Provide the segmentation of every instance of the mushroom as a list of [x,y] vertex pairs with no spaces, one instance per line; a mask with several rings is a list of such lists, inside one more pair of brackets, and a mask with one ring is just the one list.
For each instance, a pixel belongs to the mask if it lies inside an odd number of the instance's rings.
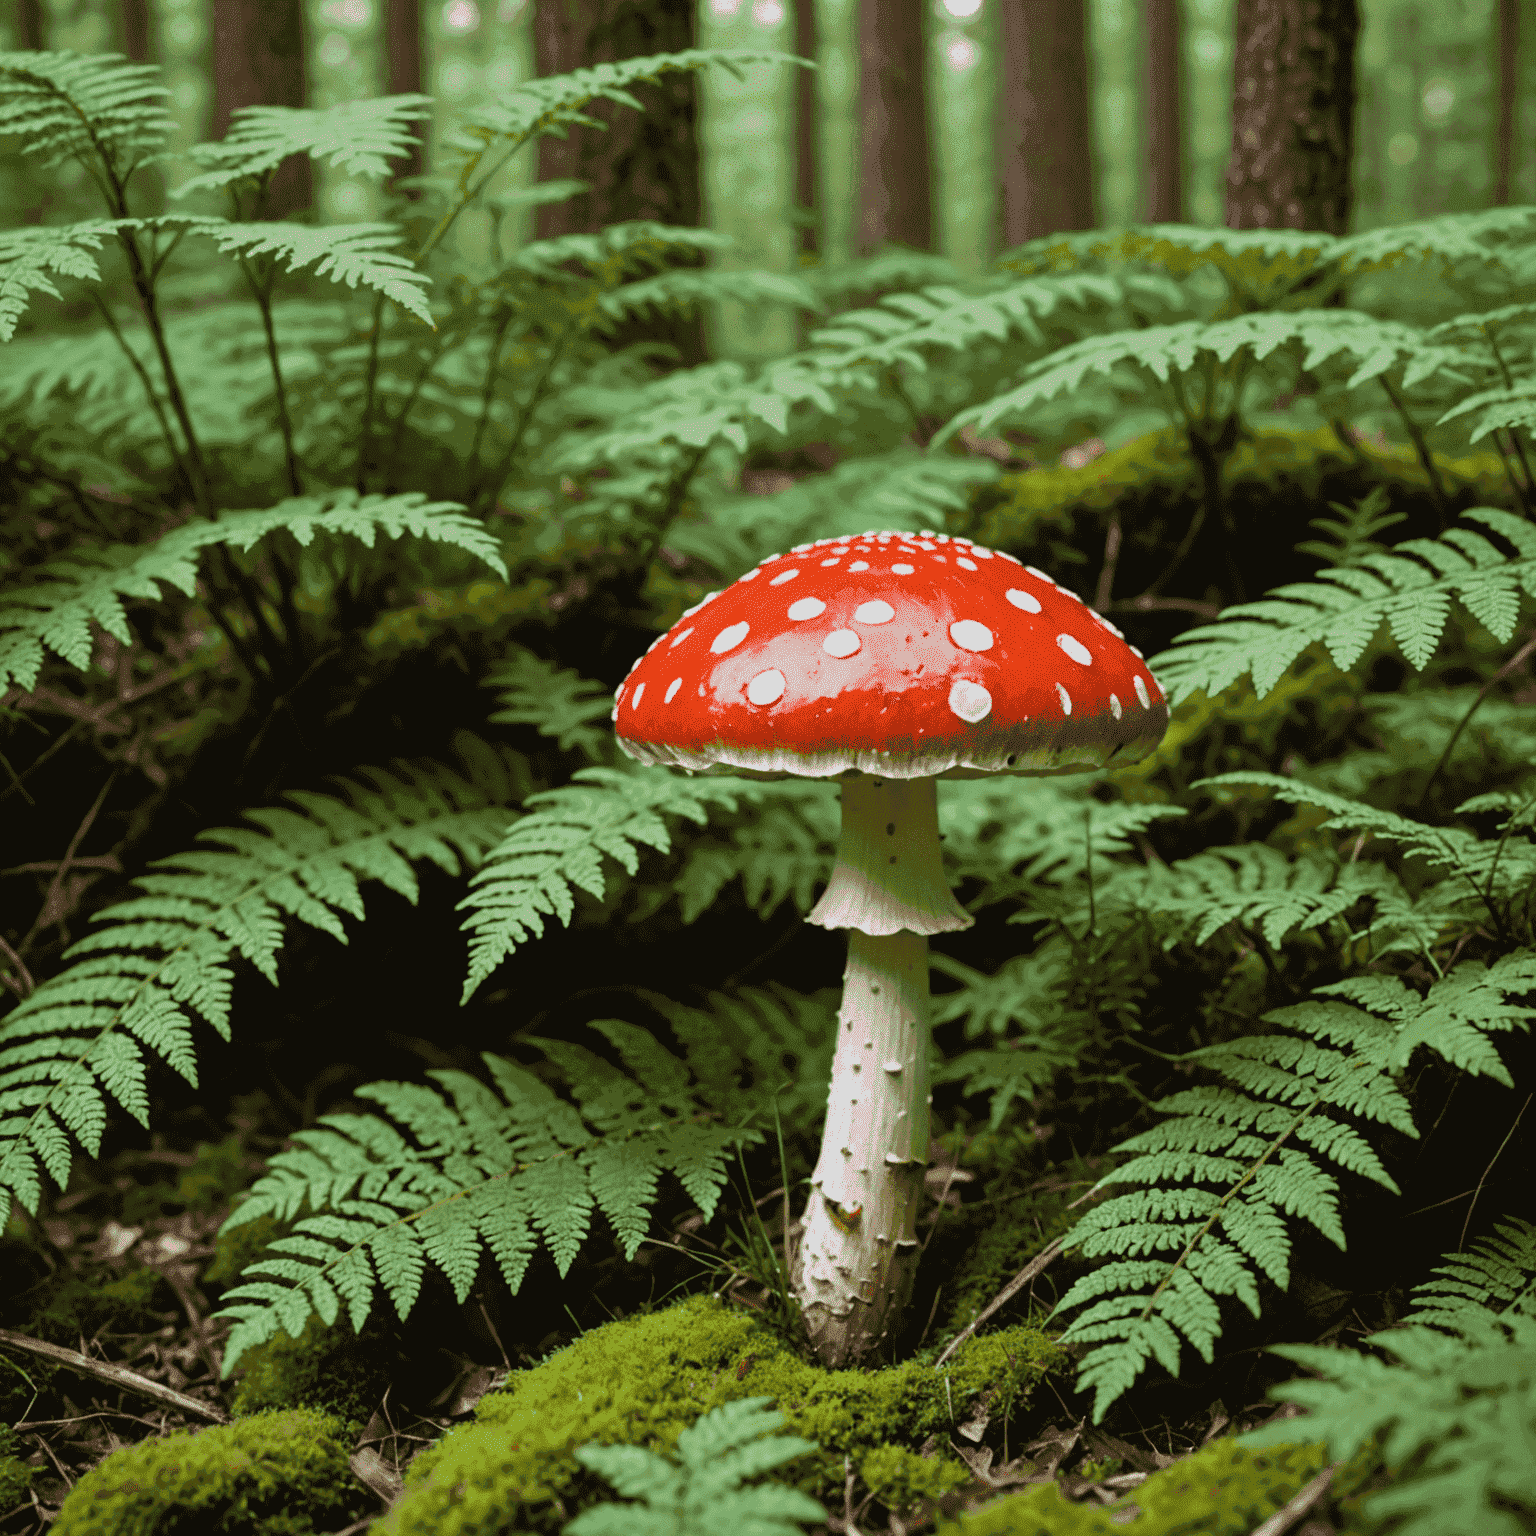
[[831,881],[806,921],[850,933],[825,1129],[792,1276],[808,1338],[824,1365],[856,1362],[893,1334],[910,1295],[917,1257],[916,1223],[929,1147],[928,935],[970,927],[973,920],[952,895],[943,870],[937,818],[937,779],[1082,771],[1136,760],[1162,740],[1169,709],[1144,660],[1116,627],[1043,572],[964,538],[887,531],[805,544],[764,561],[722,592],[711,593],[654,642],[617,691],[613,715],[620,748],[639,761],[702,773],[833,778],[841,782],[842,824]]

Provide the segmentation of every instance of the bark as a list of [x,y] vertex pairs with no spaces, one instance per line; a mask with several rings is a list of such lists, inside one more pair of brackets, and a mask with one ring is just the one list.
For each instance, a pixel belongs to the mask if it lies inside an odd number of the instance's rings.
[[1349,222],[1355,105],[1354,64],[1359,25],[1358,0],[1237,0],[1234,24],[1233,140],[1227,175],[1225,224],[1232,229],[1289,228],[1345,234]]
[[119,0],[118,7],[119,32],[122,50],[126,57],[137,63],[150,63],[150,13],[149,0]]
[[[796,207],[808,220],[798,229],[798,247],[803,254],[815,254],[819,248],[819,225],[809,221],[819,218],[818,182],[816,74],[797,65],[794,69],[795,87]],[[795,0],[795,54],[816,61],[818,42],[815,20],[815,0]]]
[[1493,204],[1499,206],[1508,205],[1513,174],[1518,96],[1519,32],[1519,0],[1498,0],[1497,14],[1498,92],[1495,150],[1495,180]]
[[808,1339],[824,1365],[837,1368],[853,1364],[888,1341],[898,1328],[911,1291],[917,1260],[916,1226],[929,1138],[928,933],[968,928],[972,920],[953,898],[944,876],[938,839],[936,780],[882,780],[862,776],[842,782],[842,824],[835,868],[826,891],[807,921],[851,930],[824,1134],[794,1264],[794,1282]]
[[859,254],[870,255],[889,242],[927,252],[933,243],[932,197],[922,7],[909,0],[859,0],[859,106],[861,149],[857,243]]
[[[539,206],[536,212],[536,238],[548,239],[569,233],[594,233],[620,221],[643,220],[694,227],[702,223],[695,73],[684,71],[663,74],[655,85],[642,82],[628,87],[647,109],[642,113],[599,99],[583,110],[607,126],[607,131],[584,127],[569,128],[566,139],[546,135],[538,144],[538,181],[573,178],[589,182],[590,190],[564,202]],[[695,8],[690,0],[536,0],[533,25],[536,76],[545,78],[597,64],[695,47]],[[701,320],[650,316],[626,322],[606,334],[617,348],[641,340],[659,340],[678,347],[682,366],[694,366],[706,356]],[[702,265],[702,257],[673,265]]]
[[[255,105],[303,107],[306,102],[303,0],[213,0],[212,13],[214,107],[212,136],[221,138],[228,130],[234,110]],[[262,214],[280,220],[309,207],[312,199],[311,161],[305,156],[293,156],[284,161],[272,178]]]
[[1050,233],[1094,227],[1093,189],[1095,176],[1091,140],[1084,0],[1001,0],[1002,97],[997,146],[997,163],[1000,186],[1000,241],[1005,250]]
[[1179,222],[1183,220],[1183,167],[1181,37],[1178,0],[1146,0],[1144,16],[1145,60],[1144,100],[1145,104],[1146,197],[1145,218],[1152,223]]
[[[422,67],[420,29],[420,0],[384,0],[383,24],[387,77],[387,93],[392,95],[422,93]],[[424,168],[424,147],[419,144],[412,149],[408,158],[393,162],[395,180],[420,176]],[[404,195],[415,201],[422,194],[417,190],[407,190]],[[415,128],[419,137],[425,134],[427,126],[424,122]]]
[[45,21],[43,0],[16,0],[16,46],[19,51],[39,51],[45,48]]

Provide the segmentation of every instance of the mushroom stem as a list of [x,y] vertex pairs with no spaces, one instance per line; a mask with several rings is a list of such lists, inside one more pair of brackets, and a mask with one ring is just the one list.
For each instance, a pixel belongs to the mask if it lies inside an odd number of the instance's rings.
[[896,1329],[910,1295],[917,1259],[916,1223],[929,1142],[928,934],[968,927],[973,921],[951,894],[941,866],[935,779],[895,780],[860,777],[843,781],[843,820],[834,870],[825,893],[807,921],[851,930],[823,1143],[813,1179],[794,1276],[807,1335],[822,1363],[835,1368],[854,1362],[886,1340]]
[[929,1133],[928,939],[907,931],[877,936],[852,930],[824,1134],[803,1227],[796,1277],[806,1332],[819,1358],[830,1368],[852,1363],[878,1346],[898,1324],[910,1295],[917,1260],[916,1220],[926,1164]]

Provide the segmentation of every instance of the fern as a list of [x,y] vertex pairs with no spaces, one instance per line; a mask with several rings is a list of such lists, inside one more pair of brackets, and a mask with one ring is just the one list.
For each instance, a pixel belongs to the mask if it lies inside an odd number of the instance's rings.
[[606,886],[602,860],[612,857],[632,875],[638,870],[638,844],[666,853],[671,843],[664,817],[673,814],[703,825],[712,806],[733,810],[745,786],[731,779],[682,779],[663,769],[579,768],[570,784],[528,797],[525,810],[472,878],[470,894],[459,904],[471,912],[462,925],[472,936],[463,998],[465,1002],[499,963],[530,938],[542,935],[546,915],[568,925],[575,909],[573,887],[601,900]]
[[45,170],[73,158],[94,175],[99,163],[122,182],[137,164],[159,154],[174,126],[161,101],[170,93],[160,82],[157,67],[132,63],[115,54],[84,56],[69,51],[0,53],[0,135],[18,138],[23,153],[38,156]]
[[411,124],[430,118],[431,98],[415,93],[366,100],[348,101],[320,109],[265,106],[240,107],[233,115],[230,128],[223,141],[194,145],[189,153],[195,162],[210,168],[182,183],[172,195],[181,199],[197,192],[225,187],[236,181],[258,181],[270,175],[288,156],[303,155],[322,161],[350,176],[380,179],[389,175],[389,161],[405,158],[419,141],[410,131]]
[[344,1299],[355,1332],[364,1327],[376,1285],[382,1286],[403,1322],[415,1304],[427,1262],[442,1270],[462,1303],[474,1280],[484,1242],[514,1294],[542,1240],[563,1278],[589,1233],[594,1210],[607,1218],[628,1260],[645,1236],[661,1173],[671,1171],[708,1219],[726,1180],[727,1152],[762,1139],[759,1132],[721,1126],[687,1068],[643,1030],[617,1019],[593,1024],[619,1053],[624,1069],[574,1043],[534,1040],[569,1084],[574,1104],[560,1097],[537,1076],[506,1058],[482,1055],[498,1092],[462,1070],[431,1070],[440,1092],[414,1083],[380,1082],[356,1090],[414,1136],[415,1144],[377,1115],[332,1114],[292,1138],[298,1145],[277,1155],[220,1232],[268,1215],[289,1221],[307,1204],[314,1212],[271,1246],[280,1256],[249,1265],[243,1275],[258,1276],[226,1292],[220,1315],[236,1319],[223,1356],[226,1376],[245,1351],[282,1330],[297,1338],[312,1311],[332,1326]]
[[318,533],[350,535],[371,549],[380,533],[393,540],[409,535],[452,545],[483,560],[504,577],[507,572],[495,540],[454,502],[427,502],[419,491],[389,497],[338,491],[319,496],[289,499],[270,509],[224,513],[218,520],[187,523],[147,546],[82,547],[36,569],[31,585],[13,587],[0,602],[0,690],[14,684],[30,692],[49,650],[81,670],[89,666],[92,652],[91,620],[126,645],[133,639],[122,602],[126,597],[160,601],[163,585],[194,594],[199,553],[216,544],[247,551],[272,534],[285,531],[307,547]]
[[1080,1366],[1078,1386],[1095,1388],[1095,1423],[1153,1359],[1177,1376],[1185,1340],[1209,1363],[1222,1328],[1218,1298],[1234,1295],[1257,1317],[1261,1309],[1258,1275],[1283,1289],[1288,1283],[1291,1241],[1286,1219],[1302,1220],[1343,1249],[1335,1180],[1325,1162],[1394,1190],[1398,1188],[1352,1118],[1375,1122],[1416,1138],[1409,1105],[1393,1079],[1421,1045],[1468,1072],[1510,1081],[1489,1036],[1524,1026],[1534,1012],[1506,1000],[1536,987],[1536,953],[1520,951],[1494,963],[1464,962],[1421,997],[1394,976],[1355,977],[1317,990],[1312,1000],[1264,1015],[1288,1033],[1245,1038],[1191,1052],[1180,1060],[1221,1074],[1228,1082],[1189,1088],[1152,1106],[1168,1118],[1115,1149],[1136,1155],[1099,1183],[1146,1186],[1097,1205],[1062,1240],[1088,1257],[1114,1256],[1113,1261],[1078,1280],[1054,1310],[1087,1307],[1062,1334],[1062,1342],[1092,1345]]
[[561,751],[579,751],[591,762],[605,762],[612,754],[612,733],[594,722],[607,719],[613,705],[607,686],[582,677],[575,669],[561,668],[521,647],[515,647],[483,678],[486,686],[500,689],[503,708],[489,716],[489,722],[533,726],[541,735],[554,740]]
[[342,781],[340,798],[295,790],[288,806],[247,812],[251,825],[202,832],[198,848],[159,861],[134,882],[142,893],[97,913],[98,928],[65,951],[71,964],[0,1019],[0,1223],[14,1195],[35,1215],[41,1193],[39,1164],[63,1191],[70,1177],[70,1135],[94,1158],[106,1124],[106,1094],[144,1125],[149,1113],[144,1052],[147,1047],[195,1085],[197,1074],[191,1023],[195,1015],[229,1039],[234,960],[242,957],[275,984],[285,918],[292,917],[346,942],[340,914],[363,917],[358,881],[376,878],[414,903],[418,887],[409,861],[427,859],[452,874],[478,861],[508,821],[504,805],[528,788],[520,762],[466,736],[458,739],[464,772],[425,762],[366,772],[367,784]]
[[55,298],[62,297],[49,274],[94,283],[101,281],[101,275],[93,254],[127,221],[93,220],[65,226],[39,226],[0,232],[0,342],[10,342],[27,307],[29,292],[44,292]]
[[193,234],[212,238],[221,253],[249,257],[270,255],[291,272],[313,267],[316,274],[352,288],[363,287],[381,294],[436,329],[427,295],[432,279],[416,269],[411,261],[390,249],[404,238],[398,227],[385,223],[361,223],[318,227],[277,222],[235,223],[206,218],[167,220],[181,224]]
[[1493,508],[1474,508],[1464,515],[1515,547],[1510,559],[1483,534],[1458,526],[1436,540],[1412,539],[1386,553],[1365,555],[1354,565],[1321,572],[1314,581],[1280,587],[1258,602],[1229,606],[1216,623],[1187,631],[1153,661],[1157,678],[1174,704],[1200,690],[1213,697],[1248,673],[1257,696],[1263,697],[1307,647],[1321,643],[1341,670],[1351,668],[1385,624],[1406,660],[1420,670],[1435,652],[1454,598],[1501,643],[1514,633],[1522,592],[1536,594],[1536,533],[1524,519]]
[[622,1496],[642,1503],[596,1505],[565,1525],[562,1536],[713,1536],[728,1531],[744,1536],[795,1536],[803,1522],[827,1520],[827,1512],[810,1496],[778,1482],[744,1488],[742,1484],[817,1448],[817,1443],[794,1436],[772,1435],[787,1422],[782,1414],[768,1409],[771,1397],[750,1397],[729,1402],[704,1415],[677,1437],[679,1465],[642,1447],[587,1444],[574,1451],[578,1461],[613,1484]]
[[1273,1389],[1271,1395],[1308,1411],[1243,1436],[1243,1444],[1258,1448],[1303,1436],[1325,1439],[1331,1459],[1345,1461],[1373,1442],[1392,1479],[1389,1486],[1364,1498],[1363,1513],[1373,1522],[1388,1522],[1395,1536],[1522,1536],[1536,1519],[1536,1465],[1531,1436],[1536,1417],[1536,1317],[1528,1307],[1536,1268],[1536,1231],[1525,1221],[1508,1221],[1476,1252],[1447,1255],[1441,1274],[1454,1278],[1418,1288],[1433,1298],[1402,1327],[1370,1336],[1363,1343],[1391,1358],[1347,1349],[1300,1345],[1274,1347],[1271,1352],[1317,1374]]

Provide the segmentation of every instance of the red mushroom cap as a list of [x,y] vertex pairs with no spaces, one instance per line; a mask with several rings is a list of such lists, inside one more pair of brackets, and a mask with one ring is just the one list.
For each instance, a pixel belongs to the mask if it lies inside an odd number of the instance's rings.
[[855,770],[891,778],[968,778],[995,772],[1069,772],[1136,760],[1158,744],[1169,720],[1165,698],[1141,656],[1117,628],[1043,573],[1011,556],[947,535],[879,532],[803,545],[765,561],[722,592],[712,593],[655,641],[617,691],[613,716],[620,748],[641,761],[707,772],[833,777]]

